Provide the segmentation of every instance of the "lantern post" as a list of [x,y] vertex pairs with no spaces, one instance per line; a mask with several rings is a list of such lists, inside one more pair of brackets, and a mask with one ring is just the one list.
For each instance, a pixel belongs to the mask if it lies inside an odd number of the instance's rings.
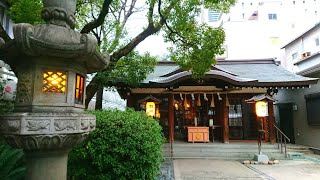
[[254,156],[254,160],[260,162],[269,161],[269,160],[268,156],[262,153],[262,138],[265,133],[265,131],[263,128],[263,119],[268,116],[268,102],[271,102],[276,100],[274,99],[268,95],[262,94],[263,95],[258,95],[253,97],[250,99],[246,100],[247,103],[254,103],[255,105],[255,111],[258,118],[257,117],[258,123],[257,121],[258,140],[258,154],[255,154]]

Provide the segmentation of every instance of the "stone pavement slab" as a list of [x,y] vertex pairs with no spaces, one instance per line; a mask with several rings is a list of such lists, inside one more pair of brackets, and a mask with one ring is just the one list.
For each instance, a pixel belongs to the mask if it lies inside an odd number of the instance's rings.
[[315,160],[306,159],[300,160],[281,160],[280,164],[272,165],[254,164],[244,165],[239,161],[224,160],[202,159],[177,159],[173,161],[174,169],[174,174],[175,180],[213,180],[217,179],[234,180],[245,180],[243,179],[252,180],[316,180],[320,180],[320,162]]
[[267,176],[265,177],[270,177],[267,179],[286,180],[320,180],[320,163],[308,160],[282,160],[281,159],[280,164],[274,165],[247,165],[250,166],[252,170],[256,171],[259,174],[263,174]]
[[218,160],[202,159],[177,159],[173,161],[174,166],[174,170],[175,180],[212,180],[216,179],[235,180],[243,180],[245,179],[250,180],[257,180],[264,179],[258,174],[254,171],[243,165],[237,161]]

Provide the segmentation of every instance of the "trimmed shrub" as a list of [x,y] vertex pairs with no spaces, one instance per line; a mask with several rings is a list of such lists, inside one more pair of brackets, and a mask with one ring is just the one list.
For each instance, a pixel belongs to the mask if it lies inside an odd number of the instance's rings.
[[97,118],[97,125],[96,130],[91,133],[86,141],[77,147],[73,149],[69,155],[68,171],[68,175],[75,179],[155,179],[159,173],[161,164],[163,159],[162,155],[161,146],[164,142],[160,127],[157,120],[146,116],[144,112],[137,112],[130,109],[126,111],[110,110],[97,111],[93,112]]

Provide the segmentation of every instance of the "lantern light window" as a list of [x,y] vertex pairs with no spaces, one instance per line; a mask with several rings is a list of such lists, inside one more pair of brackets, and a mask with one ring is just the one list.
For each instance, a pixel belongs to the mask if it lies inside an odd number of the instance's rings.
[[65,93],[66,89],[66,84],[67,76],[65,72],[59,71],[54,71],[48,70],[43,73],[43,86],[42,91],[43,93],[60,94]]
[[75,96],[75,103],[78,104],[83,104],[84,90],[84,81],[85,83],[84,78],[85,80],[84,76],[83,76],[79,74],[77,74],[76,77],[76,81]]

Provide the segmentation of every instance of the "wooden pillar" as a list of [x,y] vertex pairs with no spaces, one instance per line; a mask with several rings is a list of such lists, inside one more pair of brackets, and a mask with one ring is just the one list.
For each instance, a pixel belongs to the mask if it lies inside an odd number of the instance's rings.
[[168,103],[168,114],[169,130],[169,138],[170,142],[174,142],[174,96],[173,94],[169,94]]
[[223,124],[222,122],[223,130],[223,142],[225,143],[229,143],[229,122],[228,117],[229,111],[229,107],[226,106],[226,96],[225,94],[222,98],[221,106],[220,110],[222,111]]
[[130,108],[134,108],[134,103],[132,95],[130,92],[127,92],[127,107]]
[[275,129],[274,124],[275,124],[275,120],[273,106],[273,102],[269,102],[268,105],[268,117],[269,123],[268,121],[269,129],[270,143],[272,144],[276,143]]

